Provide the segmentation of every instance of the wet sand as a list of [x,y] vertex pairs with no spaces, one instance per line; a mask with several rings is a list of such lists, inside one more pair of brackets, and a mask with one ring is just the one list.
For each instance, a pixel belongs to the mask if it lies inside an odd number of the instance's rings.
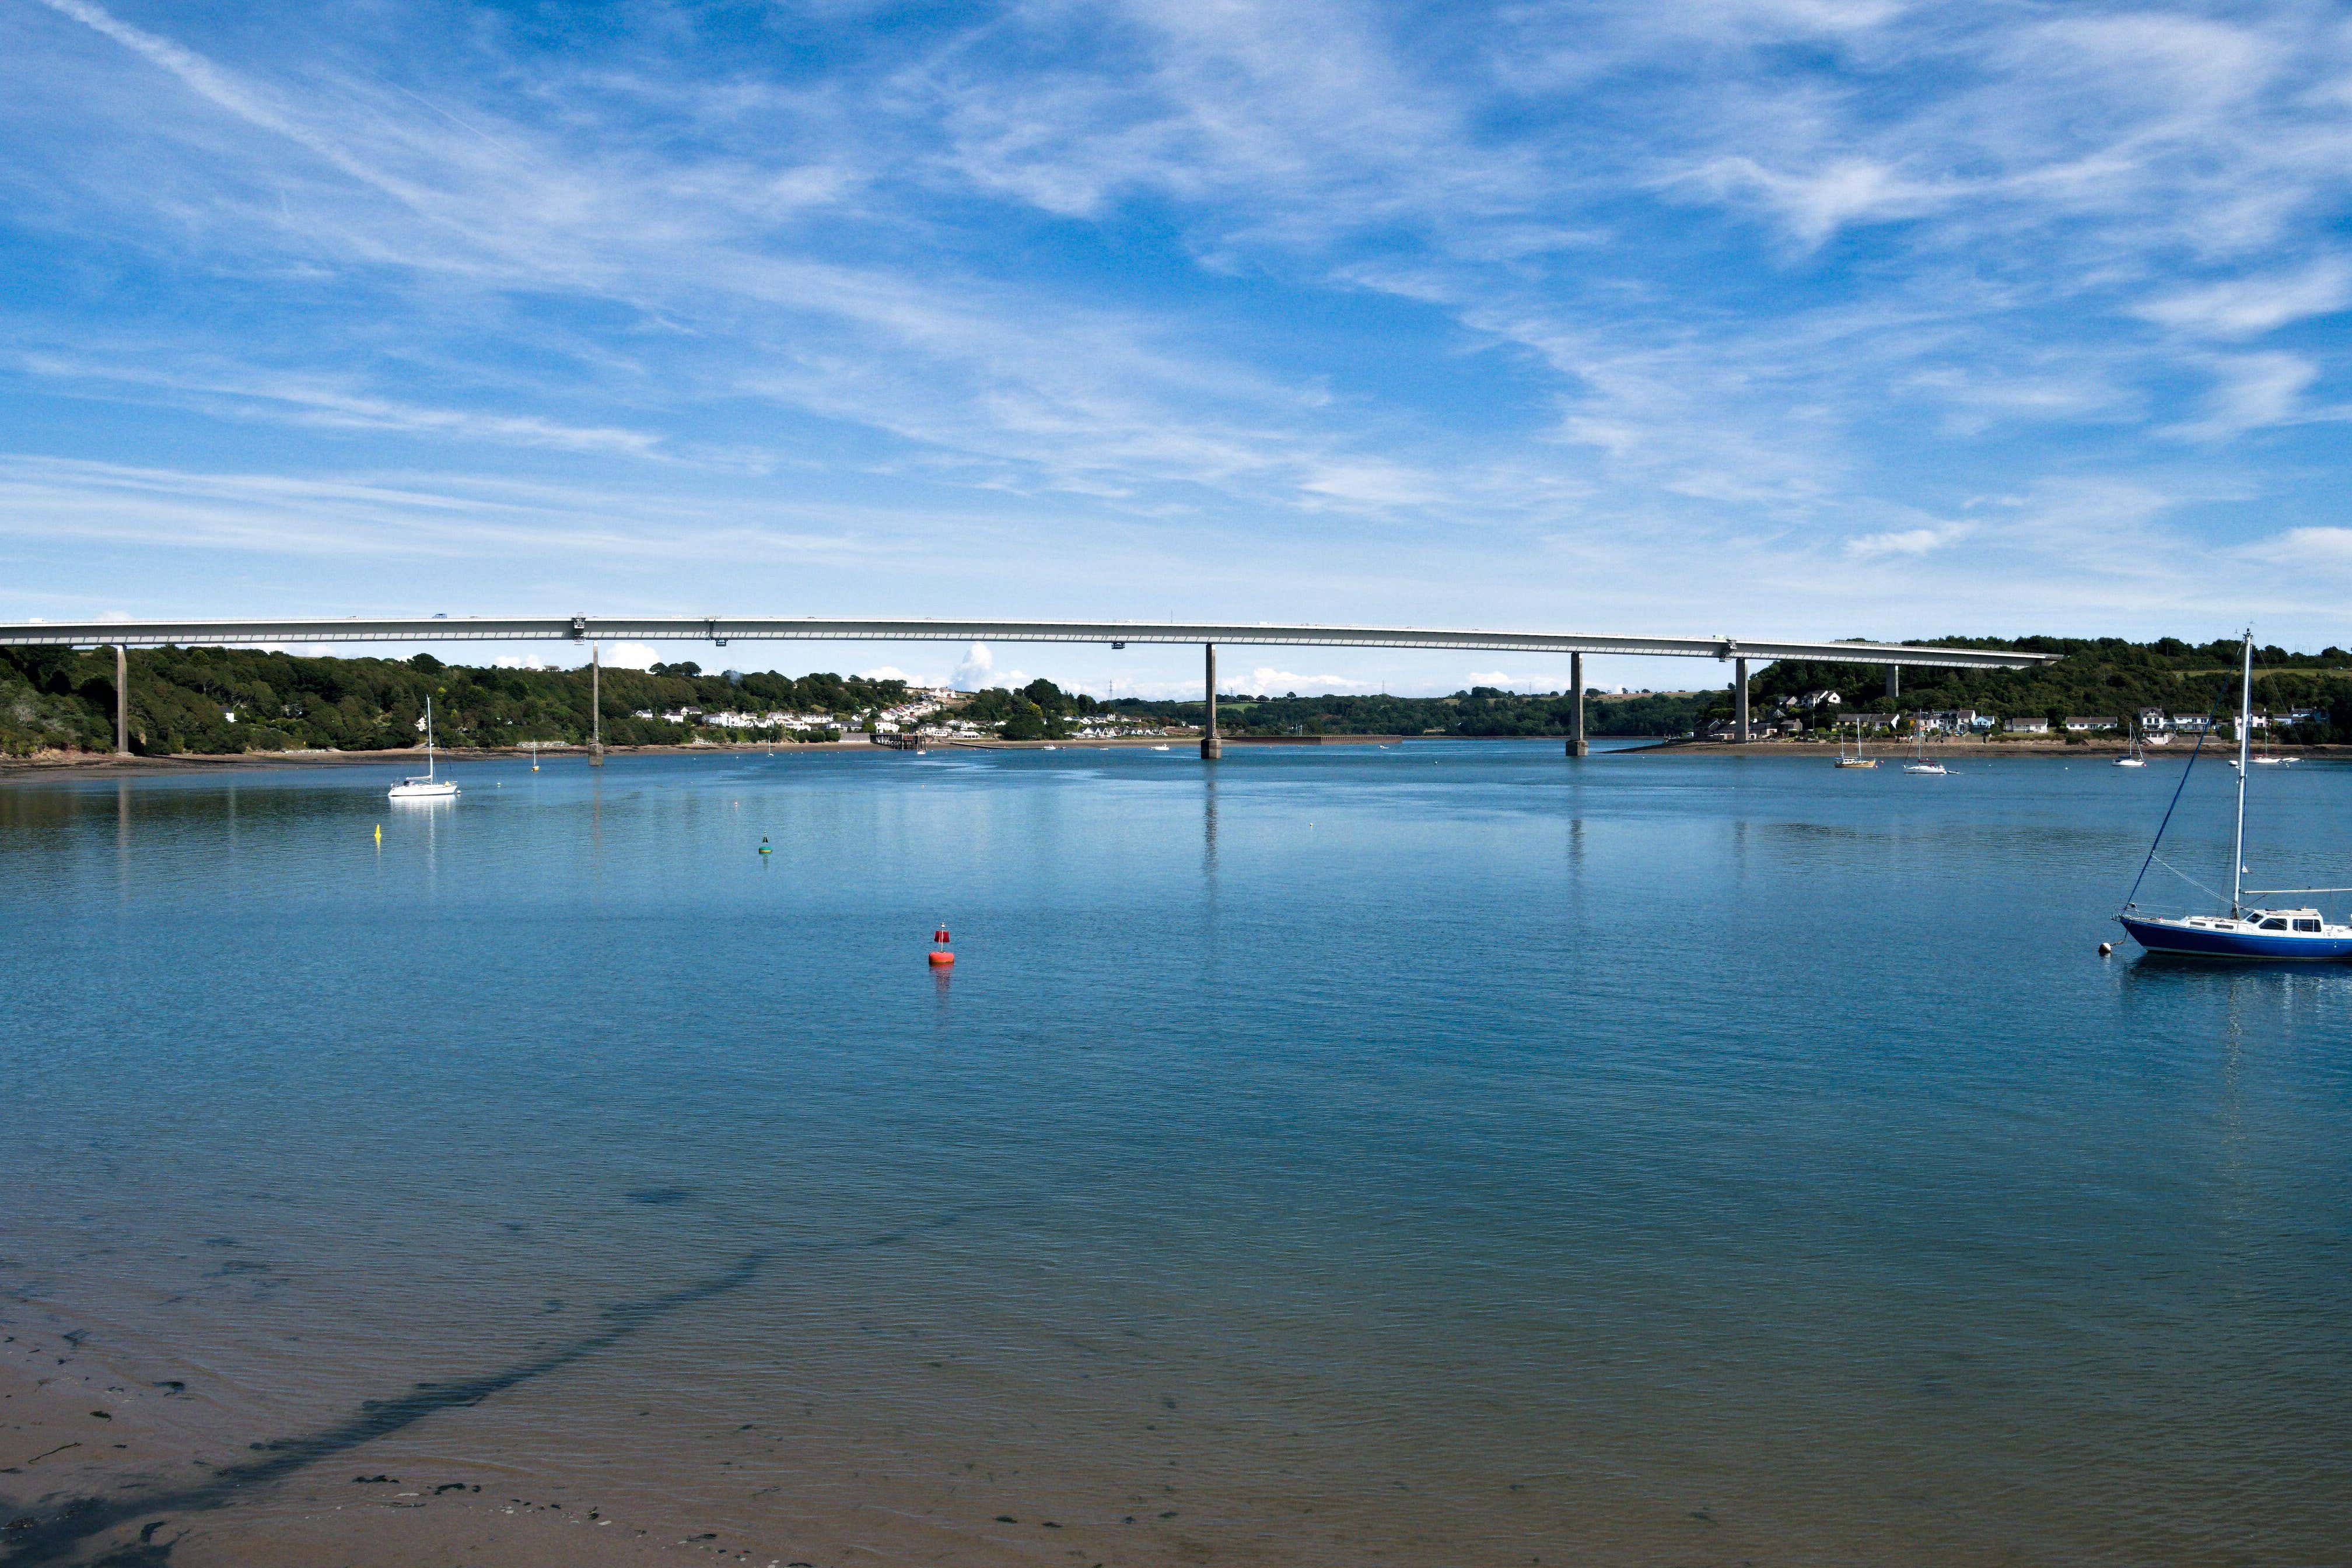
[[[571,1434],[610,1426],[610,1409],[567,1410],[572,1392],[500,1386],[515,1370],[361,1405],[292,1435],[271,1435],[250,1401],[210,1377],[205,1361],[91,1348],[110,1333],[31,1327],[14,1307],[0,1329],[0,1563],[149,1568],[401,1568],[469,1562],[520,1568],[719,1563],[817,1568],[862,1563],[936,1563],[995,1568],[1116,1563],[1161,1568],[1214,1561],[1266,1568],[1306,1563],[1559,1562],[1572,1541],[1621,1563],[1729,1564],[1763,1544],[1744,1529],[1725,1530],[1686,1499],[1637,1498],[1608,1478],[1479,1465],[1474,1480],[1388,1447],[1393,1466],[1285,1442],[1280,1461],[1236,1475],[1229,1446],[1246,1432],[1262,1441],[1267,1411],[1202,1410],[1168,1365],[1117,1365],[1108,1342],[1084,1353],[1054,1394],[998,1406],[977,1430],[971,1411],[933,1406],[939,1424],[908,1428],[909,1384],[991,1377],[964,1346],[926,1345],[951,1358],[901,1364],[871,1321],[856,1324],[863,1364],[846,1384],[839,1367],[754,1421],[740,1393],[685,1380],[636,1392],[648,1428],[646,1452],[579,1451]],[[1071,1427],[1091,1428],[1104,1395],[1149,1414],[1146,1441],[1073,1451]],[[702,1450],[699,1466],[681,1471],[681,1447]]]
[[49,1314],[12,1306],[0,1325],[0,1491],[8,1515],[0,1530],[0,1561],[12,1564],[88,1563],[212,1568],[341,1563],[363,1568],[474,1560],[533,1568],[736,1558],[700,1533],[625,1522],[578,1497],[540,1496],[500,1465],[451,1460],[388,1463],[369,1440],[398,1415],[293,1442],[254,1440],[234,1403],[222,1400],[204,1367],[167,1357],[92,1352],[90,1331],[28,1321]]

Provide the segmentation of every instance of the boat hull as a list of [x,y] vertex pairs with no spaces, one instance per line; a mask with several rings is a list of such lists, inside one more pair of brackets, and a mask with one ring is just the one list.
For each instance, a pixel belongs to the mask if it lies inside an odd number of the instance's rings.
[[2228,931],[2190,927],[2167,920],[2121,915],[2118,922],[2147,951],[2179,956],[2273,962],[2352,962],[2352,935]]

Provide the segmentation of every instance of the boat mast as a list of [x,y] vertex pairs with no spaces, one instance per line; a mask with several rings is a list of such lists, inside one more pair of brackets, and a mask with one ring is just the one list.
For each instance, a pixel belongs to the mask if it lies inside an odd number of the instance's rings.
[[2232,918],[2240,914],[2244,836],[2245,798],[2250,763],[2252,633],[2250,626],[2245,633],[2242,680],[2242,698],[2238,719],[2239,754],[2236,821],[2232,864]]
[[428,773],[427,779],[431,780],[435,774],[434,753],[434,734],[431,700],[429,695],[425,700],[425,715],[427,726]]

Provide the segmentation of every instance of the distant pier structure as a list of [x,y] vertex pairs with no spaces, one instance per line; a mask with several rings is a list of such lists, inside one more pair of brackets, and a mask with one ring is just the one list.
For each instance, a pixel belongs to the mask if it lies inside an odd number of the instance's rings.
[[[602,640],[663,641],[908,641],[1196,645],[1203,648],[1206,710],[1200,753],[1212,762],[1223,754],[1217,713],[1217,647],[1359,647],[1566,655],[1573,697],[1567,756],[1587,756],[1583,664],[1585,654],[1710,658],[1732,665],[1737,739],[1749,741],[1748,685],[1751,665],[1785,659],[1885,666],[1890,695],[1897,689],[1901,666],[2011,669],[2052,662],[2058,655],[1922,645],[1734,637],[1586,634],[1381,626],[1204,623],[702,617],[436,617],[396,618],[0,623],[0,646],[111,647],[116,663],[117,752],[129,753],[127,648],[137,647],[299,644],[561,641],[589,645],[598,677]],[[595,757],[601,761],[601,694],[592,699]]]

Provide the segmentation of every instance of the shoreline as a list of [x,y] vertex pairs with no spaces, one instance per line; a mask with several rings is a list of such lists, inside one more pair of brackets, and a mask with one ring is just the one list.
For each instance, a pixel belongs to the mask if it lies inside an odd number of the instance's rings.
[[[2114,758],[2128,753],[2129,742],[2111,738],[2070,744],[2056,739],[2022,741],[1929,740],[1924,750],[1932,758],[2025,756]],[[1840,750],[1837,742],[1780,738],[1743,742],[1672,739],[1641,749],[1646,752],[1708,755],[1773,755],[1811,760],[1833,759]],[[1864,743],[1859,754],[1881,762],[1899,762],[1913,756],[1916,743],[1893,738]],[[2298,758],[2326,759],[2352,756],[2352,745],[2283,745],[2273,748],[2275,754]],[[2176,742],[2168,746],[2144,747],[2142,753],[2151,764],[2190,756],[2195,744]],[[2234,753],[2234,742],[2222,746],[2207,745],[2203,753],[2209,760]]]
[[[29,757],[0,757],[0,783],[14,779],[152,775],[300,768],[407,765],[423,759],[420,748],[361,751],[321,750],[119,756],[109,753],[37,753]],[[849,753],[886,756],[903,753],[863,738],[833,742],[718,743],[605,747],[607,759],[640,756]],[[1161,737],[1112,737],[1059,742],[944,741],[925,749],[1039,749],[1049,744],[1066,749],[1131,748],[1195,742],[1198,737],[1172,735]],[[526,748],[437,748],[443,763],[527,761],[586,763],[591,752],[583,745],[545,745],[535,752]]]
[[[293,751],[123,757],[95,753],[37,753],[29,757],[0,757],[0,784],[35,779],[150,776],[260,770],[405,765],[419,760],[418,750]],[[1836,742],[1781,738],[1738,742],[1655,737],[1593,734],[1591,741],[1644,742],[1611,748],[1613,754],[1765,757],[1820,761],[1837,755]],[[902,751],[862,738],[832,742],[677,744],[604,748],[606,757],[825,753],[898,755]],[[2124,742],[1930,740],[1925,749],[1932,757],[2117,757],[2129,750]],[[1196,746],[1198,733],[1041,741],[944,738],[922,750],[1073,751]],[[1222,735],[1228,746],[1387,746],[1429,741],[1562,743],[1564,736],[1280,735]],[[526,748],[441,748],[438,754],[445,763],[520,761],[535,756]],[[2352,745],[2291,745],[2273,748],[2277,755],[2328,761],[2352,757]],[[1898,762],[1914,754],[1911,743],[1891,740],[1864,746],[1861,754],[1883,762]],[[590,752],[581,745],[542,747],[534,754],[541,763],[586,762]],[[2143,749],[2148,763],[2158,763],[2189,755],[2192,747],[2177,745]],[[2207,747],[2208,754],[2225,755],[2229,748]]]

